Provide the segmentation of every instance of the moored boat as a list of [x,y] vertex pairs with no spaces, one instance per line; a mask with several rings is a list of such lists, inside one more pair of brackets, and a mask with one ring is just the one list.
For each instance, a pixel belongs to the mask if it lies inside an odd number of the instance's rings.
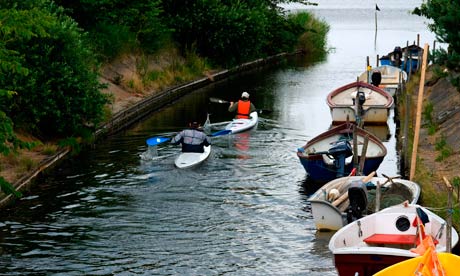
[[438,253],[438,252],[427,251],[424,255],[410,259],[397,263],[382,270],[372,276],[411,276],[418,275],[418,272],[423,273],[419,275],[435,275],[437,274],[429,274],[432,268],[436,267],[435,264],[438,264],[437,268],[443,270],[438,275],[449,276],[456,276],[460,274],[458,270],[460,266],[460,256],[451,253],[443,252]]
[[257,125],[258,121],[258,113],[255,111],[249,114],[250,119],[241,119],[243,118],[234,119],[224,128],[227,130],[231,130],[231,133],[237,133],[241,132],[246,131],[253,128]]
[[[419,249],[427,236],[431,236],[435,244],[435,251],[440,252],[446,252],[447,246],[446,234],[447,230],[446,221],[424,207],[414,204],[399,204],[384,209],[380,211],[357,220],[348,224],[336,232],[330,239],[329,248],[334,256],[334,264],[340,276],[369,276],[397,263],[422,255]],[[453,247],[458,243],[458,233],[452,228],[451,243]]]
[[[394,179],[397,177],[373,177],[372,173],[368,176],[352,176],[335,179],[325,184],[307,199],[311,205],[311,209],[316,229],[320,231],[335,231],[341,228],[347,224],[363,216],[374,213],[376,209],[382,209],[407,201],[412,204],[417,203],[420,195],[420,186],[416,183],[408,180],[400,179]],[[377,195],[377,185],[382,186]]]
[[389,65],[397,67],[402,69],[408,74],[417,70],[421,65],[419,61],[422,58],[424,49],[416,44],[413,44],[402,48],[398,46],[391,52],[386,55],[382,56],[379,60],[381,65]]
[[382,65],[377,67],[376,67],[371,70],[363,72],[359,77],[359,81],[366,82],[377,86],[387,92],[393,97],[398,89],[399,91],[407,80],[407,73],[401,69],[397,67],[389,65]]
[[[313,138],[297,150],[297,155],[302,165],[305,169],[310,180],[319,183],[325,183],[339,177],[345,176],[350,174],[354,166],[353,161],[353,155],[356,150],[357,156],[357,161],[363,165],[361,172],[365,175],[377,170],[387,153],[387,149],[379,139],[371,133],[351,123],[343,123]],[[356,133],[356,141],[357,149],[354,148],[353,133]],[[365,153],[363,152],[364,146],[366,140],[368,141]]]
[[182,169],[194,167],[202,163],[210,156],[211,150],[211,145],[204,147],[204,151],[203,153],[193,152],[181,152],[176,158],[174,162],[175,166],[178,168]]
[[366,124],[386,124],[388,119],[390,109],[393,105],[393,97],[387,92],[373,85],[362,81],[357,81],[338,88],[328,94],[327,99],[327,103],[330,109],[333,124],[338,124],[348,121]]

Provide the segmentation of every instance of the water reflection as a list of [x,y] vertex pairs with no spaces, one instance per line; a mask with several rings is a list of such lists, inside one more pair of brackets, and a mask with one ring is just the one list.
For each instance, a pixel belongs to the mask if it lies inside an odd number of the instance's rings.
[[[309,184],[304,170],[295,154],[297,148],[313,137],[327,130],[331,123],[329,110],[325,101],[327,92],[353,80],[365,69],[365,57],[391,51],[395,44],[414,38],[426,29],[421,19],[407,14],[407,8],[418,1],[388,1],[381,5],[380,25],[386,28],[379,30],[376,51],[374,47],[374,4],[351,1],[321,1],[314,12],[332,24],[328,44],[336,49],[325,60],[309,65],[302,60],[279,67],[253,72],[223,81],[185,96],[126,131],[110,138],[62,165],[38,182],[34,189],[14,207],[3,211],[0,223],[0,274],[5,275],[251,275],[336,275],[327,243],[328,237],[315,231],[307,199],[318,187]],[[245,134],[234,140],[230,137],[212,137],[213,152],[207,162],[195,170],[176,170],[172,162],[179,149],[165,144],[158,148],[158,156],[172,156],[157,160],[143,161],[139,155],[147,151],[146,137],[173,134],[185,127],[191,117],[204,123],[209,112],[211,124],[232,120],[232,114],[227,113],[227,105],[211,104],[208,99],[212,96],[228,100],[237,99],[243,91],[248,91],[257,107],[274,111],[263,115],[256,130]],[[381,132],[388,153],[378,172],[389,175],[397,174],[398,155],[396,150],[395,123],[388,120],[389,135]],[[425,30],[421,37],[424,42],[428,35]]]
[[387,142],[391,139],[392,135],[392,134],[388,125],[389,124],[384,124],[386,125],[364,125],[364,127],[363,128],[373,134],[377,137],[383,142]]
[[248,154],[248,153],[250,149],[250,138],[251,132],[242,132],[244,133],[239,133],[234,135],[233,139],[234,145],[238,153],[237,154],[237,158],[242,159],[247,159],[251,157]]

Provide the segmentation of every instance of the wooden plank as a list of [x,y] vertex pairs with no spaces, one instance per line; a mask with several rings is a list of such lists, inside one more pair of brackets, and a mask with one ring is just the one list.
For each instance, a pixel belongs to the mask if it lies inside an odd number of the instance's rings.
[[416,167],[416,161],[420,130],[421,122],[421,117],[423,101],[424,90],[425,76],[427,59],[427,55],[429,50],[429,45],[426,43],[424,48],[423,59],[419,88],[418,98],[417,105],[416,122],[414,136],[414,140],[412,153],[410,167],[410,176],[409,180],[413,181],[414,176]]

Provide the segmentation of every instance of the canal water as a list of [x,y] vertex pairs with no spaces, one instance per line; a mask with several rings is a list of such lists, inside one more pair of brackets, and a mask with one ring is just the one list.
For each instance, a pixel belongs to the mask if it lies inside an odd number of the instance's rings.
[[[405,46],[408,40],[412,43],[420,33],[421,43],[432,44],[434,36],[428,32],[423,19],[408,13],[422,1],[380,1],[377,16],[378,31],[375,35],[375,2],[346,0],[322,0],[317,7],[307,7],[331,25],[328,44],[332,48],[326,60],[314,64],[298,61],[274,68],[257,71],[189,94],[122,133],[113,136],[61,165],[39,181],[37,186],[12,208],[3,211],[0,222],[0,275],[337,275],[327,241],[333,233],[316,233],[307,198],[317,188],[310,184],[295,154],[298,147],[330,127],[331,117],[325,100],[328,92],[352,81],[365,69],[367,55],[375,65],[375,57],[392,51],[395,46]],[[235,101],[243,91],[247,91],[258,108],[272,110],[263,114],[256,129],[247,133],[213,138],[212,156],[201,166],[192,170],[177,170],[172,163],[180,148],[166,143],[153,150],[146,147],[145,140],[153,136],[171,137],[193,119],[204,122],[208,112],[215,132],[223,127],[222,122],[232,120],[225,104],[209,103],[209,96]],[[398,174],[398,154],[396,148],[394,114],[392,112],[387,126],[373,129],[384,141],[388,154],[378,172],[393,176]],[[155,158],[143,160],[147,152]]]

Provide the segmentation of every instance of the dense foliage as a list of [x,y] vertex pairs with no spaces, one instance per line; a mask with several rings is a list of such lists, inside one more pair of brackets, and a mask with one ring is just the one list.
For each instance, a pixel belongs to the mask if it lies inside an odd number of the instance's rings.
[[242,1],[238,0],[221,1],[217,0],[175,0],[162,2],[168,24],[175,30],[174,38],[183,49],[196,49],[200,55],[205,56],[219,64],[229,66],[255,58],[262,57],[285,51],[293,50],[298,38],[305,30],[303,27],[295,24],[282,14],[280,9],[275,5],[275,1],[259,0]]
[[432,20],[432,22],[428,24],[429,28],[435,33],[439,41],[448,44],[448,51],[443,50],[439,51],[436,61],[441,62],[449,68],[458,71],[460,70],[460,34],[459,30],[460,22],[460,1],[442,0],[431,0],[424,2],[417,8],[412,12],[414,13]]
[[149,53],[154,52],[160,48],[169,37],[171,30],[163,23],[162,12],[160,8],[161,0],[132,0],[128,1],[124,0],[75,0],[71,1],[65,0],[55,0],[56,3],[65,8],[66,12],[84,29],[89,32],[93,39],[92,40],[99,52],[107,58],[115,57],[121,51],[132,51],[137,49],[141,49]]
[[18,129],[42,138],[64,138],[81,136],[88,133],[88,128],[95,126],[104,119],[104,107],[110,100],[101,91],[104,86],[99,82],[98,63],[107,61],[127,53],[135,53],[139,55],[148,55],[171,45],[175,48],[181,49],[184,56],[199,56],[217,67],[225,67],[297,48],[324,48],[328,29],[326,23],[314,24],[320,22],[307,14],[286,15],[278,6],[283,0],[130,0],[11,0],[0,2],[0,154],[7,155],[32,144],[22,142],[15,134]]
[[103,86],[99,83],[94,60],[94,56],[87,46],[83,35],[73,20],[56,12],[44,9],[33,8],[28,10],[6,9],[0,10],[0,18],[2,18],[2,52],[7,56],[0,56],[2,60],[0,86],[3,91],[0,101],[2,109],[16,126],[41,136],[70,136],[76,134],[87,124],[94,124],[102,121],[103,107],[107,102],[107,97],[99,92]]

